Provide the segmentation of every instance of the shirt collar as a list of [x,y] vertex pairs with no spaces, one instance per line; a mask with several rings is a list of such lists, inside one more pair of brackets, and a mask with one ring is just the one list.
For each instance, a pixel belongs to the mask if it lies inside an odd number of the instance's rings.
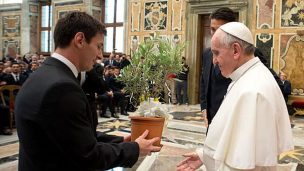
[[233,72],[232,73],[232,74],[228,77],[232,79],[232,81],[234,81],[240,78],[243,74],[245,72],[251,67],[255,64],[260,61],[258,57],[254,57],[242,65]]
[[71,62],[65,57],[57,53],[53,53],[52,56],[52,57],[57,59],[62,62],[70,68],[76,78],[77,78],[78,75],[78,71],[75,65]]

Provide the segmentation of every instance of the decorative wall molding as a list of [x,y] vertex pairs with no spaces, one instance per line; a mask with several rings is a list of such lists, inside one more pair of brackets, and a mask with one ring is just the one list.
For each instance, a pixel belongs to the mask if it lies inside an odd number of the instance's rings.
[[281,3],[281,11],[280,22],[281,22],[280,26],[284,28],[285,28],[304,27],[304,2],[303,0],[299,1],[293,0],[294,1],[286,0],[282,0]]
[[186,14],[183,11],[183,5],[182,7],[183,3],[182,4],[181,0],[172,0],[172,12],[171,17],[172,15],[171,19],[172,23],[172,31],[181,31],[182,29],[182,20],[183,16],[181,16]]
[[274,42],[274,36],[273,34],[265,33],[258,33],[260,34],[256,34],[256,47],[263,52],[264,55],[268,63],[268,67],[272,68],[273,64],[273,54],[274,50],[273,46]]
[[2,36],[5,37],[19,37],[20,35],[20,23],[21,23],[20,19],[20,15],[10,15],[8,16],[2,16],[3,32]]
[[61,6],[72,5],[83,4],[84,3],[83,0],[53,0],[55,6]]
[[145,16],[144,25],[144,30],[166,30],[167,28],[168,6],[168,2],[166,1],[162,1],[158,2],[145,2],[145,7],[144,12]]
[[21,4],[19,3],[15,3],[17,4],[4,4],[0,5],[0,12],[17,11],[23,9],[21,8]]
[[137,32],[135,31],[139,32],[140,30],[140,26],[141,10],[141,3],[139,2],[132,2],[131,5],[131,14],[132,12],[131,19],[131,32]]
[[248,3],[247,0],[216,0],[218,1],[210,0],[188,0],[189,5],[190,9],[190,13],[199,14],[209,14],[216,9],[223,7],[226,7],[230,8],[235,11],[238,11],[245,7],[247,7]]
[[275,17],[274,13],[275,9],[275,0],[257,0],[257,6],[256,4],[257,10],[256,8],[257,14],[257,28],[265,29],[274,28],[274,21]]

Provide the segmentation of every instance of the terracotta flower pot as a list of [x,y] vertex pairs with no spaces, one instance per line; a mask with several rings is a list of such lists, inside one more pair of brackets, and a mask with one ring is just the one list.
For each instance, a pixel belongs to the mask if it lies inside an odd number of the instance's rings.
[[[156,137],[162,137],[162,133],[164,124],[165,118],[150,117],[134,116],[130,116],[131,122],[131,141],[135,141],[145,130],[149,130],[149,134],[147,135],[146,139],[150,139]],[[160,142],[161,140],[158,141],[153,144],[153,145],[157,146],[161,146]]]

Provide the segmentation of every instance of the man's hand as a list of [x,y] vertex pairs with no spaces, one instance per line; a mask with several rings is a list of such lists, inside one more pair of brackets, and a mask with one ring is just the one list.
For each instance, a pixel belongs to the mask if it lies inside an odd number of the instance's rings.
[[155,152],[160,151],[161,147],[155,146],[153,146],[153,143],[159,140],[161,138],[157,137],[147,140],[148,139],[145,139],[149,132],[147,129],[142,135],[138,137],[135,141],[136,142],[139,144],[140,151],[140,155],[149,155],[152,153],[150,152]]
[[124,142],[130,142],[131,140],[131,135],[128,135],[124,136]]
[[113,97],[113,91],[108,91],[107,94],[109,97]]
[[194,171],[200,167],[203,163],[200,159],[197,153],[193,152],[194,153],[189,153],[182,155],[187,158],[185,159],[178,164],[177,167],[177,171]]
[[202,119],[204,120],[205,126],[206,127],[208,127],[208,122],[207,115],[207,111],[205,108],[204,111],[203,109],[201,113],[202,115]]

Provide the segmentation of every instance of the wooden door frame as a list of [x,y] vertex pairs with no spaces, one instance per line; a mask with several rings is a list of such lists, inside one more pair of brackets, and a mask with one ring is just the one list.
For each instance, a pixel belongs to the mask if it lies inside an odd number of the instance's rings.
[[201,49],[199,44],[201,40],[198,38],[202,37],[201,32],[201,20],[200,15],[209,15],[213,11],[224,6],[230,8],[235,12],[239,13],[239,21],[249,26],[251,25],[250,15],[246,14],[253,14],[253,6],[251,1],[243,0],[232,1],[228,0],[220,0],[216,1],[208,0],[199,0],[201,1],[193,0],[189,0],[187,5],[186,20],[187,29],[186,30],[186,41],[189,43],[185,51],[185,55],[188,56],[188,63],[191,68],[189,72],[188,88],[189,104],[195,104],[200,103],[199,99],[200,93],[200,65],[201,55],[203,50]]

